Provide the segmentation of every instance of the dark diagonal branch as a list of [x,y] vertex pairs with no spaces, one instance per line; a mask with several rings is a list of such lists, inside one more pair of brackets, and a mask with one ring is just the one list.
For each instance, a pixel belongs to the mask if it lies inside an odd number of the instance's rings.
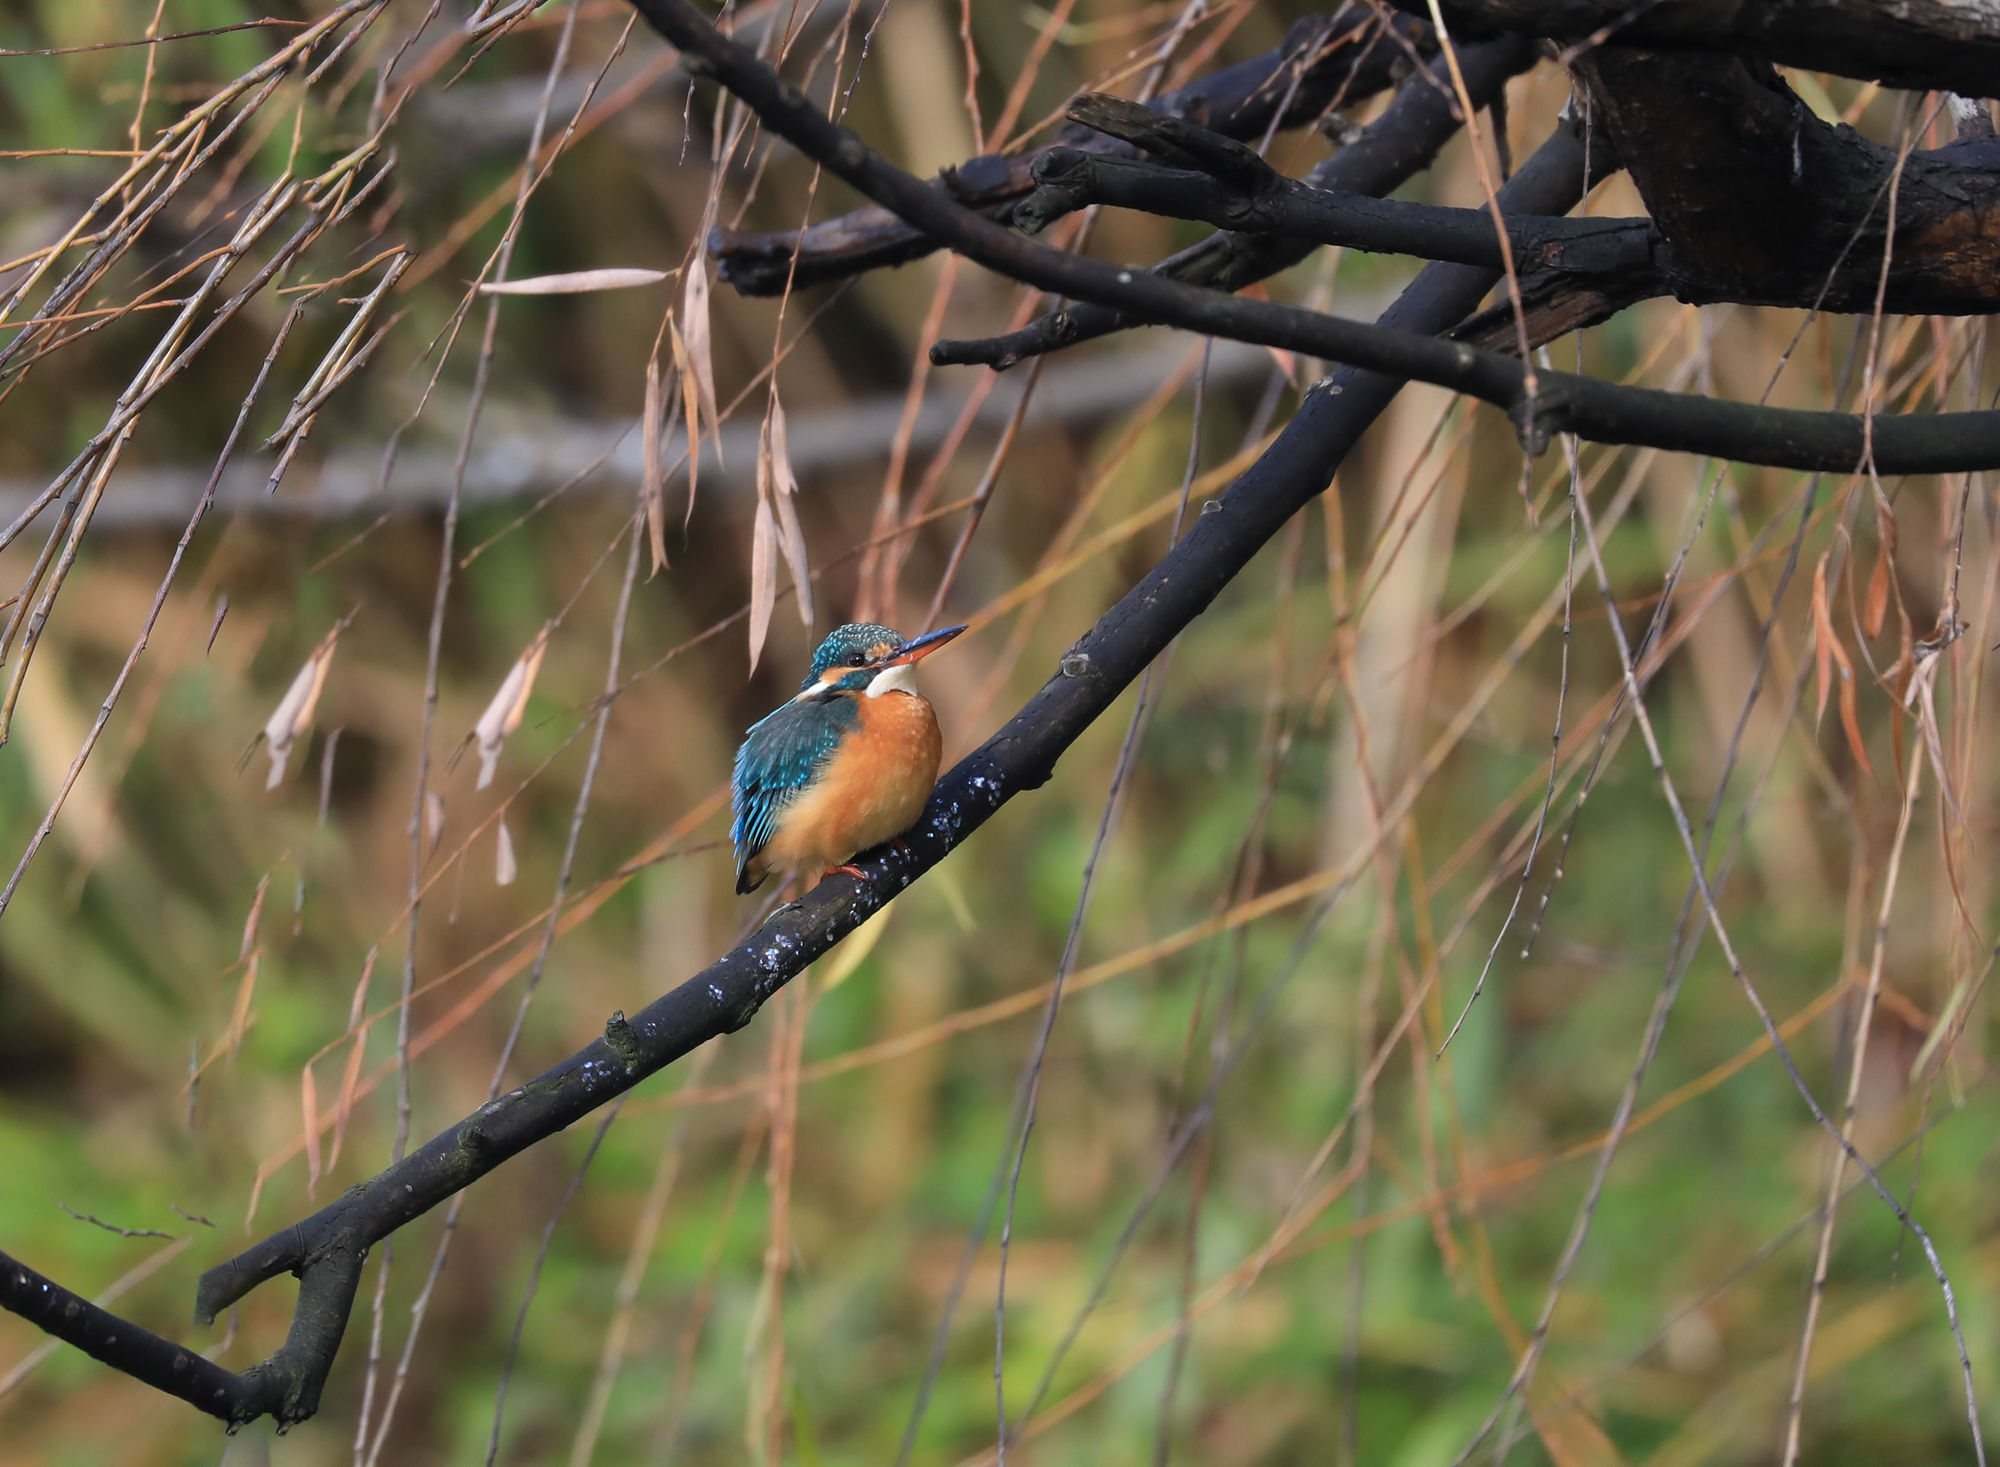
[[[1987,0],[1737,0],[1724,4],[1690,0],[1482,0],[1441,0],[1441,11],[1454,36],[1489,35],[1503,31],[1548,38],[1583,48],[1607,41],[1709,52],[1729,52],[1812,71],[1826,71],[1908,89],[1953,91],[1972,96],[2000,95],[2000,12]],[[1429,17],[1430,0],[1391,0],[1414,17]]]
[[[1208,507],[1171,551],[1073,646],[1060,671],[992,738],[945,776],[903,851],[881,850],[865,859],[868,880],[834,877],[778,913],[750,939],[630,1020],[614,1014],[601,1040],[473,1114],[334,1203],[203,1276],[197,1306],[209,1318],[264,1282],[288,1271],[302,1277],[298,1323],[280,1354],[239,1376],[208,1364],[176,1365],[200,1358],[84,1303],[24,1269],[0,1276],[0,1303],[133,1376],[234,1422],[269,1414],[286,1423],[310,1416],[333,1360],[366,1249],[528,1147],[553,1135],[708,1040],[742,1027],[779,988],[968,837],[1006,801],[1045,782],[1059,757],[1246,565],[1294,513],[1327,487],[1337,466],[1398,390],[1400,382],[1345,369],[1311,391],[1274,446]],[[1444,329],[1474,306],[1496,281],[1491,271],[1446,265],[1427,268],[1383,320],[1426,334]],[[1562,212],[1579,197],[1583,147],[1565,130],[1546,143],[1500,194],[1503,207],[1525,213]],[[108,1336],[124,1342],[115,1352],[102,1348]]]
[[[1356,104],[1390,87],[1409,67],[1410,52],[1427,55],[1435,48],[1428,24],[1414,17],[1393,17],[1391,35],[1376,7],[1352,0],[1331,13],[1302,17],[1273,51],[1211,74],[1156,99],[1151,106],[1162,113],[1196,120],[1224,135],[1241,139],[1261,137],[1273,126],[1292,128],[1313,124],[1332,107]],[[801,230],[758,233],[716,228],[709,239],[720,277],[745,295],[774,295],[792,285],[818,284],[923,258],[939,246],[889,210],[875,204]],[[949,171],[932,186],[1005,223],[1015,202],[1032,190],[1035,152],[975,157]],[[1073,125],[1058,135],[1055,145],[1133,157],[1131,148]]]
[[[2000,411],[1878,417],[1782,409],[1615,384],[1576,374],[1540,372],[1513,358],[1393,327],[1366,324],[1290,306],[1233,297],[1049,249],[945,198],[877,153],[747,51],[716,32],[685,0],[633,0],[635,10],[682,50],[684,62],[708,72],[760,116],[761,123],[842,179],[960,254],[1013,280],[1205,334],[1281,348],[1450,389],[1505,408],[1527,445],[1538,449],[1557,431],[1604,443],[1644,446],[1788,468],[1852,472],[1868,450],[1882,473],[1935,473],[2000,467]],[[931,355],[939,363],[963,359],[941,341]]]
[[[1491,290],[1496,273],[1466,265],[1432,264],[1376,327],[1236,298],[1052,252],[965,209],[888,164],[681,0],[633,0],[639,14],[758,113],[763,124],[939,242],[1011,277],[1155,321],[1354,361],[1312,387],[1274,445],[1195,520],[1185,536],[1069,650],[1059,671],[996,733],[942,779],[904,845],[866,854],[863,877],[835,876],[779,911],[745,942],[629,1019],[614,1013],[601,1038],[531,1081],[491,1102],[324,1208],[206,1273],[198,1287],[198,1313],[210,1319],[262,1283],[289,1271],[302,1281],[287,1342],[272,1358],[239,1374],[218,1370],[0,1259],[0,1304],[142,1380],[234,1422],[269,1414],[286,1424],[312,1415],[334,1360],[368,1249],[528,1148],[557,1134],[705,1042],[743,1027],[779,989],[968,838],[1005,802],[1046,782],[1057,760],[1300,509],[1326,488],[1340,462],[1407,378],[1436,382],[1510,405],[1537,432],[1560,426],[1591,436],[1784,464],[1844,467],[1860,455],[1860,420],[1842,415],[1775,412],[1543,373],[1531,416],[1525,409],[1521,363],[1437,339]],[[1885,472],[2000,465],[2000,413],[1877,419],[1875,453]],[[1560,128],[1498,195],[1504,215],[1562,214],[1576,203],[1584,177],[1582,141]]]

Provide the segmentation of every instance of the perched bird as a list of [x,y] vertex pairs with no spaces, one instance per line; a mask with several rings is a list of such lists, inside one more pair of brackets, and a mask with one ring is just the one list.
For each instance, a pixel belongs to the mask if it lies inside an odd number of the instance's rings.
[[738,894],[753,891],[773,870],[815,875],[841,870],[863,874],[847,863],[855,854],[898,836],[916,822],[935,782],[942,752],[941,734],[931,705],[914,686],[913,665],[962,633],[967,628],[955,625],[908,640],[884,625],[848,624],[833,631],[819,647],[798,694],[750,728],[735,758],[732,807]]

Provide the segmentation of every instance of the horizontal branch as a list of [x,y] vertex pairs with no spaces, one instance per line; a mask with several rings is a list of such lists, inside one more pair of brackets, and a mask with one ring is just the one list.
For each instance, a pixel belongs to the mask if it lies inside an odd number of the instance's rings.
[[302,1272],[300,1292],[285,1344],[270,1358],[238,1374],[107,1311],[0,1252],[0,1306],[106,1364],[234,1426],[268,1414],[282,1424],[305,1419],[315,1413],[326,1374],[344,1330],[358,1286],[367,1248],[343,1237],[325,1240],[313,1255],[311,1270]]
[[[1256,187],[1236,186],[1212,174],[1142,162],[1108,159],[1069,149],[1053,149],[1037,163],[1038,188],[1015,209],[1015,226],[1033,234],[1067,213],[1097,204],[1208,223],[1239,232],[1276,234],[1317,246],[1336,246],[1500,269],[1504,262],[1491,213],[1481,209],[1444,207],[1328,190],[1268,170]],[[1518,268],[1587,273],[1657,269],[1654,257],[1657,238],[1646,218],[1584,218],[1515,215],[1504,220]]]
[[[1658,448],[1796,469],[1848,472],[1860,468],[1867,456],[1882,473],[1935,473],[2000,468],[2000,411],[1881,417],[1782,409],[1621,385],[1574,374],[1535,371],[1526,363],[1467,345],[1279,304],[1242,299],[1049,249],[952,202],[890,163],[746,51],[718,34],[683,0],[632,0],[645,19],[757,113],[762,123],[848,183],[966,257],[1014,280],[1197,332],[1286,349],[1456,391],[1503,407],[1530,451],[1538,451],[1558,431],[1599,442]],[[937,362],[956,360],[947,342],[931,353]]]
[[179,1345],[116,1316],[0,1252],[0,1306],[107,1365],[225,1421],[237,1420],[252,1390],[244,1378]]
[[[627,493],[642,480],[644,463],[640,420],[564,417],[514,404],[488,402],[476,451],[463,465],[450,450],[402,447],[385,482],[382,442],[346,441],[323,458],[294,464],[281,493],[269,494],[270,461],[239,461],[226,470],[214,489],[216,514],[323,521],[440,510],[456,493],[466,508],[557,494]],[[1089,362],[1052,363],[1027,407],[1024,427],[1062,425],[1084,431],[1143,404],[1175,370],[1156,354],[1131,351]],[[899,389],[824,409],[801,409],[790,416],[789,447],[799,477],[822,477],[885,462],[908,403]],[[131,531],[183,525],[208,486],[209,465],[120,467],[116,492],[98,509],[93,531]],[[738,417],[701,439],[700,482],[751,494],[762,423]],[[909,452],[927,454],[951,437],[972,393],[950,378],[929,382],[909,432]],[[1212,385],[1236,384],[1270,372],[1270,356],[1259,347],[1216,351],[1208,371]],[[982,399],[971,424],[975,435],[1002,432],[1021,405],[1023,384],[1001,384]],[[0,524],[10,523],[43,496],[47,480],[0,478]],[[677,427],[661,444],[661,463],[675,466],[688,449],[685,431]]]
[[[1332,13],[1303,16],[1272,51],[1205,76],[1153,100],[1149,106],[1163,114],[1195,118],[1225,136],[1247,139],[1316,122],[1331,109],[1360,103],[1391,86],[1409,67],[1410,51],[1427,56],[1434,48],[1429,25],[1417,17],[1394,17],[1395,35],[1384,30],[1382,15],[1364,0],[1349,0]],[[709,239],[720,277],[745,295],[771,295],[793,285],[819,284],[920,259],[938,247],[929,237],[881,206],[869,206],[804,229],[755,234],[717,227]],[[1031,191],[1034,153],[977,156],[951,170],[932,186],[1005,222],[1015,201]],[[1131,157],[1131,149],[1073,125],[1056,136],[1055,144]]]
[[[1987,0],[1732,0],[1726,5],[1687,0],[1440,0],[1442,14],[1454,37],[1514,32],[1592,48],[1606,42],[1737,54],[1797,68],[1871,80],[1906,89],[1955,91],[1973,97],[2000,96],[2000,9]],[[1390,0],[1413,16],[1429,17],[1431,0]]]
[[[1041,186],[1015,209],[1016,227],[1034,226],[1085,206],[1106,205],[1213,223],[1241,234],[1262,234],[1315,246],[1338,246],[1500,270],[1504,264],[1492,214],[1486,210],[1437,206],[1330,191],[1274,173],[1267,185],[1253,190],[1235,188],[1211,174],[1138,162],[1105,159],[1058,148],[1037,165]],[[1522,317],[1531,346],[1538,346],[1609,318],[1641,300],[1677,293],[1678,274],[1663,241],[1649,219],[1507,215],[1503,220],[1521,283]],[[1504,301],[1458,339],[1501,353],[1518,353],[1518,333],[1513,305]],[[1024,334],[1048,331],[1039,321],[1014,334],[964,346],[958,355],[997,366],[1019,358]]]

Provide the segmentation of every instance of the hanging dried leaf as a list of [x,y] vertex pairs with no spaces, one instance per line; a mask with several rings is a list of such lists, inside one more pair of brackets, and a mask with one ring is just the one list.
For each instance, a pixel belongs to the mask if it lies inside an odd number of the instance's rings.
[[808,551],[796,507],[798,484],[789,457],[787,425],[783,407],[773,391],[767,428],[768,446],[779,545],[795,590],[801,622],[809,630],[814,626],[815,616]]
[[362,1061],[369,1043],[365,1033],[358,1033],[348,1047],[348,1062],[340,1074],[340,1103],[334,1107],[334,1142],[326,1153],[326,1164],[329,1170],[340,1162],[340,1144],[348,1138],[348,1117],[354,1113],[354,1095],[362,1082]]
[[545,653],[553,621],[543,626],[528,646],[518,657],[476,724],[473,735],[477,743],[481,764],[475,787],[484,790],[491,784],[504,740],[517,730],[521,722]]
[[245,960],[257,945],[262,908],[269,888],[270,876],[268,871],[260,881],[247,914],[239,946],[239,961]]
[[498,823],[496,831],[496,868],[495,875],[496,885],[503,887],[513,884],[518,874],[518,869],[514,847],[509,827],[504,819]]
[[1863,630],[1871,641],[1881,634],[1887,606],[1890,581],[1889,572],[1890,546],[1881,543],[1870,577],[1863,614]]
[[426,861],[435,855],[443,833],[446,817],[446,807],[444,799],[435,790],[425,792],[423,805],[427,847]]
[[605,268],[584,271],[552,274],[514,280],[485,282],[477,288],[481,295],[530,296],[578,294],[624,289],[654,284],[668,278],[668,272],[642,268]]
[[664,480],[663,445],[665,412],[658,359],[655,355],[647,364],[642,432],[642,480],[640,497],[646,520],[652,555],[651,574],[655,575],[668,564],[664,535]]
[[1830,679],[1833,654],[1838,644],[1831,623],[1826,584],[1827,559],[1830,552],[1823,553],[1815,569],[1811,602],[1815,639],[1816,695],[1815,723],[1822,718],[1831,688]]
[[301,1071],[301,1093],[305,1147],[308,1166],[308,1180],[309,1194],[315,1188],[322,1173],[322,1157],[320,1143],[320,1120],[315,1078],[312,1065],[308,1062]]
[[1872,777],[1872,769],[1859,728],[1856,686],[1851,660],[1832,625],[1826,585],[1827,554],[1823,554],[1814,574],[1812,606],[1815,630],[1818,686],[1816,720],[1823,715],[1834,668],[1838,667],[1839,715],[1852,754],[1864,772]]
[[766,487],[760,482],[753,534],[751,565],[751,594],[749,624],[750,669],[754,673],[766,638],[777,592],[775,544],[776,534],[775,519]]
[[688,267],[682,314],[688,360],[698,391],[699,402],[721,462],[718,409],[713,377],[710,296],[705,254],[698,254]]
[[324,686],[343,621],[332,628],[309,656],[270,716],[262,731],[271,762],[266,789],[275,789],[283,779],[295,741],[310,729],[315,708]]
[[1857,691],[1851,667],[1843,651],[1841,657],[1840,716],[1852,754],[1866,775],[1872,776],[1872,766],[1868,758],[1858,724]]
[[701,423],[699,413],[698,390],[689,362],[687,347],[676,323],[670,318],[668,322],[670,345],[680,386],[687,437],[686,459],[689,481],[689,493],[684,525],[691,520],[697,486],[701,444]]
[[230,1062],[234,1062],[250,1026],[255,992],[259,975],[261,954],[260,950],[250,953],[243,966],[243,972],[233,1008],[229,1030],[227,1051]]

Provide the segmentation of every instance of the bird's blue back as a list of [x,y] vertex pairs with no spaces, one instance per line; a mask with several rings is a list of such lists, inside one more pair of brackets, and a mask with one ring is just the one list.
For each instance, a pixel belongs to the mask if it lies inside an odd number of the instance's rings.
[[782,812],[800,792],[811,785],[819,768],[830,758],[845,734],[859,723],[860,708],[853,698],[837,697],[833,699],[786,703],[748,730],[734,765],[732,839],[737,852],[739,881],[748,862],[771,840]]

